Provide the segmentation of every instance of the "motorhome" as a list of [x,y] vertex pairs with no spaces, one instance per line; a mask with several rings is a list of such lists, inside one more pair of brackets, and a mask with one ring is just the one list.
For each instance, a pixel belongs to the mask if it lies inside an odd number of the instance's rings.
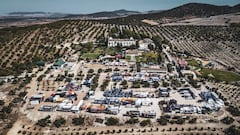
[[145,111],[141,113],[141,117],[148,118],[155,118],[156,116],[156,112],[153,110],[149,111]]

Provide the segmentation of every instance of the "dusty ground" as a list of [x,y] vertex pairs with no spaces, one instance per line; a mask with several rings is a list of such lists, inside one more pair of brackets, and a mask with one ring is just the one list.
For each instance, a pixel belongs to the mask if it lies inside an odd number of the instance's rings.
[[26,26],[38,24],[44,24],[51,23],[59,20],[50,19],[52,20],[48,19],[46,19],[44,20],[30,21],[18,21],[12,22],[0,23],[0,30],[2,28],[14,26]]
[[142,22],[152,25],[158,25],[160,23],[155,22],[157,21],[144,19],[143,21],[142,19]]
[[163,24],[163,26],[172,25],[224,25],[222,26],[227,25],[229,25],[231,23],[239,23],[240,21],[240,15],[238,14],[226,14],[226,15],[210,16],[212,17],[202,18],[197,18],[189,19],[185,20],[172,23]]

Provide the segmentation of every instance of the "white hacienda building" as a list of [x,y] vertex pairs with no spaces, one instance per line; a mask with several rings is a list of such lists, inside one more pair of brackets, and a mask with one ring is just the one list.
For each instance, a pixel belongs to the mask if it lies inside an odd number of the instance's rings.
[[136,45],[137,40],[133,39],[132,37],[129,39],[114,39],[111,37],[109,37],[108,42],[108,47],[114,47],[118,45],[123,46],[127,46]]

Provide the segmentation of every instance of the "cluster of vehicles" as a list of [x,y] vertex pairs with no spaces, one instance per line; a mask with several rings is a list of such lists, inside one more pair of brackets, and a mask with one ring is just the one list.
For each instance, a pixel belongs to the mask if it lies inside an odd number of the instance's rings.
[[[86,112],[95,113],[103,113],[116,115],[119,114],[120,110],[120,106],[114,105],[109,105],[97,104],[93,104],[87,107],[86,108]],[[153,110],[149,111],[145,111],[141,112],[137,110],[129,110],[131,111],[127,111],[125,115],[124,113],[123,116],[134,117],[152,118],[155,118],[156,116],[156,112]]]
[[103,96],[106,97],[132,97],[133,95],[133,91],[132,90],[130,91],[123,91],[122,89],[114,88],[112,90],[108,90],[104,91]]
[[83,98],[83,100],[88,100],[91,95],[92,97],[95,93],[95,91],[90,90],[90,92],[89,90]]
[[64,91],[60,91],[62,90],[58,91],[55,93],[51,94],[51,96],[45,99],[45,102],[61,102],[65,100],[66,99],[73,100],[77,100],[77,95],[74,90]]
[[82,101],[81,99],[77,105],[73,105],[73,102],[71,100],[67,100],[67,99],[63,101],[60,104],[56,105],[44,105],[39,108],[38,111],[50,112],[57,111],[67,112],[71,112],[75,113],[80,111],[82,107],[83,103],[83,99]]
[[86,108],[87,113],[88,112],[93,113],[101,113],[112,114],[117,115],[120,111],[120,107],[118,106],[107,105],[97,104],[93,104],[89,106]]
[[127,66],[128,64],[128,62],[119,62],[116,61],[112,62],[104,62],[102,63],[106,66]]
[[181,88],[183,89],[179,89],[178,91],[181,95],[183,97],[186,99],[195,99],[196,97],[196,96],[190,88]]
[[140,111],[136,110],[130,110],[132,111],[127,111],[125,115],[124,113],[124,116],[135,117],[151,118],[155,118],[156,116],[156,112],[154,110],[146,111],[145,111],[141,113]]
[[136,73],[132,76],[127,77],[127,80],[131,82],[136,81],[147,81],[148,83],[152,83],[156,81],[158,82],[162,80],[161,79],[159,75],[152,76],[154,75],[150,76],[149,74],[139,72],[137,73]]

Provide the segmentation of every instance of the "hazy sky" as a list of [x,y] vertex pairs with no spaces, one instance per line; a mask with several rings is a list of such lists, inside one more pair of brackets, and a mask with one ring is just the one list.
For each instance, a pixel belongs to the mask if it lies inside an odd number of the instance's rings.
[[240,1],[238,0],[0,0],[0,12],[1,14],[5,13],[22,11],[28,11],[32,12],[37,11],[51,12],[70,13],[91,13],[101,11],[109,11],[121,9],[133,10],[137,11],[160,10],[172,8],[183,4],[191,2],[195,2],[208,3],[218,5],[235,5],[240,3]]

